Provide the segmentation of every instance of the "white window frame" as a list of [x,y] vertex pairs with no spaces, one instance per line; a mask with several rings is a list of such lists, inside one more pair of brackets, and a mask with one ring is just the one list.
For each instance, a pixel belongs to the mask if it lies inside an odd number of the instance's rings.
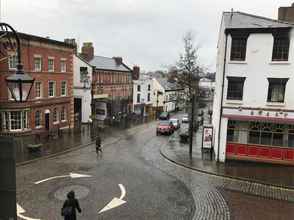
[[[56,95],[56,82],[54,81],[49,81],[48,84],[48,97],[51,98],[55,97]],[[50,83],[53,83],[53,96],[50,96]]]
[[[67,81],[61,81],[61,96],[64,96],[62,97],[67,96]],[[65,88],[64,89],[65,93],[63,95],[63,86],[65,82]]]
[[[62,122],[66,122],[67,121],[66,116],[67,115],[66,112],[66,108],[64,105],[61,109],[60,114],[60,121]],[[62,116],[62,112],[64,116],[64,119],[62,119],[61,114]]]
[[[56,58],[52,57],[48,57],[48,64],[47,62],[48,66],[47,65],[48,69],[48,72],[54,72],[54,62],[55,64],[54,59]],[[49,60],[52,60],[53,61],[52,65],[52,69],[49,69]]]
[[[29,126],[29,111],[28,110],[24,110],[20,111],[12,111],[4,112],[2,113],[3,119],[2,129],[5,125],[5,130],[7,130],[6,127],[7,125],[9,132],[18,132],[25,131],[30,129]],[[10,128],[12,127],[11,124],[12,124],[11,115],[12,112],[20,112],[20,128],[14,129]],[[8,127],[7,124],[7,122],[8,123]],[[8,120],[7,118],[8,116]],[[25,116],[25,120],[24,119]],[[24,123],[25,122],[25,125]]]
[[[38,111],[35,111],[34,119],[35,123],[35,129],[39,129],[42,128],[42,111],[40,110],[36,110]],[[36,113],[39,112],[39,125],[36,126]]]
[[[34,55],[34,60],[33,58],[34,62],[33,61],[34,65],[34,70],[35,72],[39,72],[42,71],[42,65],[43,63],[42,56],[38,55]],[[35,59],[40,59],[40,66],[37,70],[36,66]]]
[[[8,64],[9,70],[16,70],[17,64],[18,63],[17,58],[17,53],[10,53],[8,56]],[[11,62],[15,62],[15,66],[11,66]],[[15,60],[12,60],[13,59]]]
[[[40,81],[36,81],[34,86],[35,92],[35,99],[41,99],[43,96],[43,91],[42,87],[43,89],[42,82]],[[36,85],[39,84],[40,84],[40,96],[37,96],[37,92]]]
[[[65,72],[67,71],[66,58],[61,58],[60,61],[60,72],[64,73]],[[64,62],[64,66],[62,65]]]
[[[52,118],[53,124],[59,124],[59,117],[58,112],[58,108],[57,107],[53,109],[53,113]],[[55,119],[54,114],[56,117],[56,122]],[[56,112],[56,116],[55,114]]]

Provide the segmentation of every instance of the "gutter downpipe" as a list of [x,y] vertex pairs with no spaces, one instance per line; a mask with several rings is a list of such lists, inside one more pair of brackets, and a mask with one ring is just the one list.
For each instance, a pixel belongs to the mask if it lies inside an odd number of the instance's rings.
[[227,48],[228,34],[226,30],[225,32],[226,37],[225,44],[225,51],[224,58],[223,73],[222,82],[221,91],[221,95],[220,110],[219,121],[218,138],[218,143],[217,158],[217,162],[219,162],[220,146],[220,135],[221,125],[223,109],[223,98],[224,88],[224,84],[226,68],[227,52]]

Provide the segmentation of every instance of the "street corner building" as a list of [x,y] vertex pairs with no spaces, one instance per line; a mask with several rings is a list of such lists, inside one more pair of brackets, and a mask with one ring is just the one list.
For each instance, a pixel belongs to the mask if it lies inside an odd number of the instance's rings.
[[[50,39],[22,33],[18,33],[20,39],[22,60],[25,72],[35,79],[27,102],[15,102],[10,92],[5,83],[5,79],[16,71],[17,57],[15,48],[7,48],[6,52],[0,54],[0,70],[2,74],[0,76],[1,89],[0,96],[0,119],[1,123],[0,132],[1,135],[25,135],[49,132],[51,129],[63,129],[73,127],[73,105],[73,55],[75,50],[75,46],[69,42],[63,42]],[[1,46],[3,46],[8,39],[2,38]]]
[[134,69],[130,69],[123,61],[122,57],[114,57],[94,56],[94,48],[92,42],[84,42],[82,48],[80,56],[86,61],[93,67],[92,82],[92,94],[93,104],[92,102],[93,110],[93,114],[96,120],[102,124],[106,124],[115,121],[119,122],[122,118],[130,113],[132,108],[132,94],[133,84],[132,79],[134,75],[138,74],[139,69],[135,66]]
[[[294,17],[279,15],[280,20],[275,20],[245,13],[232,11],[223,13],[218,43],[216,85],[213,109],[214,147],[215,158],[223,163],[227,159],[245,160],[294,165],[294,79],[293,75],[294,69]],[[294,13],[294,6],[286,8]],[[278,11],[282,14],[285,9]]]

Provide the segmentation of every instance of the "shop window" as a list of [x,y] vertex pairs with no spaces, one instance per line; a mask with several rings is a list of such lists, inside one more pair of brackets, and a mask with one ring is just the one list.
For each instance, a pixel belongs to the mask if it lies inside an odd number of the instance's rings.
[[230,59],[233,61],[245,61],[246,57],[246,53],[247,41],[248,35],[243,35],[245,36],[239,35],[232,35],[231,53]]
[[269,84],[268,91],[268,95],[267,102],[279,102],[283,103],[284,102],[285,94],[286,84],[288,80],[288,78],[268,78]]
[[289,47],[290,43],[289,34],[287,33],[277,33],[279,34],[274,34],[274,40],[272,57],[272,61],[288,61],[289,51]]
[[245,77],[227,77],[228,81],[227,98],[227,100],[242,100],[243,98],[243,89],[244,85]]
[[261,128],[261,133],[260,138],[261,136],[260,144],[265,145],[271,145],[272,139],[272,131],[271,124],[269,123],[264,123]]
[[273,135],[273,140],[272,145],[275,146],[283,146],[284,129],[284,125],[278,124],[276,124],[275,127]]
[[254,144],[260,144],[260,124],[257,122],[251,122],[250,125],[249,135],[249,139],[248,142]]

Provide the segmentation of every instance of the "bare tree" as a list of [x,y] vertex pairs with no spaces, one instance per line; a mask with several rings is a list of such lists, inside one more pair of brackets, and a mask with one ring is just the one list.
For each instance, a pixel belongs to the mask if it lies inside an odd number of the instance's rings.
[[199,47],[195,46],[194,37],[192,32],[188,32],[183,36],[184,48],[184,52],[180,56],[179,60],[177,63],[178,72],[177,70],[177,83],[183,88],[187,91],[186,95],[188,103],[186,104],[190,110],[189,113],[189,153],[192,157],[193,134],[194,126],[195,126],[194,122],[194,118],[195,112],[197,116],[197,100],[198,92],[199,76],[203,71],[198,62],[198,58]]

